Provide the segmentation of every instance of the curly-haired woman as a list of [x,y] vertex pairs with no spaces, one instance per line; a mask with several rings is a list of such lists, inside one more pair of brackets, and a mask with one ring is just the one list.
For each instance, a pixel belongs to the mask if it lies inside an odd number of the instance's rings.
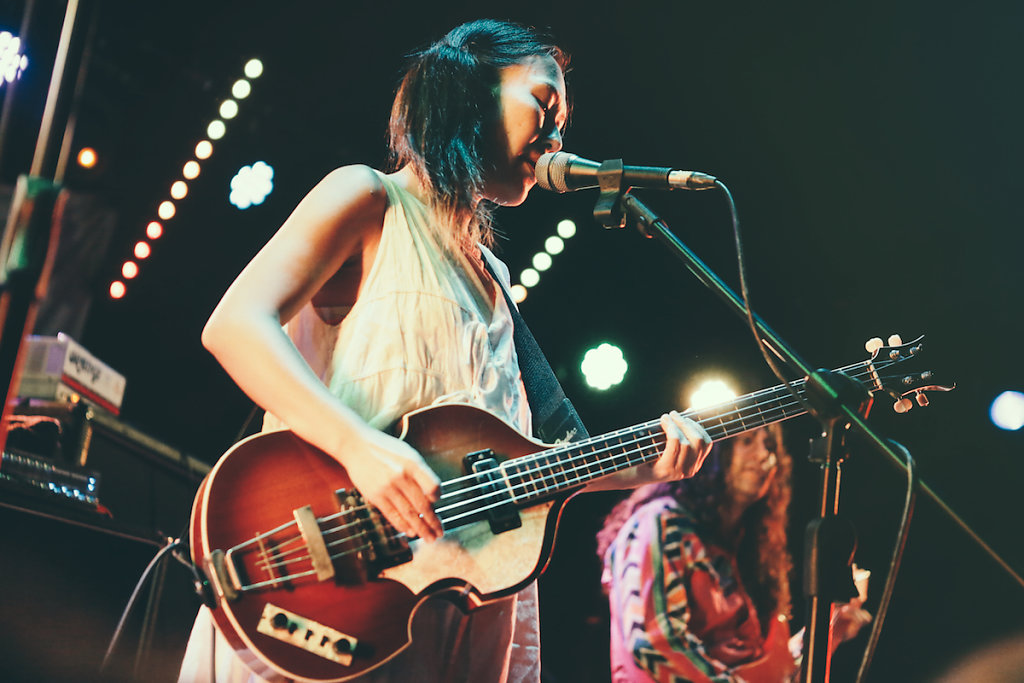
[[[792,461],[784,449],[781,428],[776,424],[742,434],[717,446],[694,478],[642,487],[612,510],[598,538],[598,551],[604,563],[603,583],[610,600],[612,676],[616,683],[658,681],[786,681],[798,668],[789,646],[788,620],[790,613],[789,573],[792,565],[786,542]],[[857,599],[836,612],[835,641],[851,638],[870,618]]]

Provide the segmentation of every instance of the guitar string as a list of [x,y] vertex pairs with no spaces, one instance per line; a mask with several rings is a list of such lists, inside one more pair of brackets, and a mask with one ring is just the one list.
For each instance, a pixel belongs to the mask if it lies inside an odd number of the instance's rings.
[[[539,467],[514,474],[513,476],[536,472],[542,472],[546,469],[551,472],[542,476],[539,482],[545,487],[542,492],[534,482],[534,495],[544,495],[558,489],[558,477],[560,473],[564,479],[567,475],[574,476],[585,469],[585,474],[594,474],[591,468],[595,465],[601,465],[600,474],[604,474],[604,463],[626,456],[629,467],[643,462],[647,459],[643,457],[633,463],[631,456],[637,453],[643,454],[653,452],[649,450],[651,446],[659,446],[665,442],[664,432],[640,434],[639,438],[634,438],[633,443],[638,444],[650,440],[651,443],[635,448],[631,451],[620,451],[609,458],[605,458],[589,463],[585,463],[581,466],[574,466],[566,473],[564,466],[561,472],[556,471],[552,463],[544,463]],[[503,496],[508,490],[516,497],[515,488],[522,488],[529,495],[528,484],[524,483],[508,486],[506,490],[494,491],[484,495],[459,501],[454,505],[437,509],[439,515],[444,512],[499,496]],[[781,420],[801,414],[803,410],[786,416],[786,410],[800,404],[794,400],[784,404],[774,401],[762,402],[735,409],[731,413],[741,413],[755,407],[759,415],[763,416],[764,412],[759,408],[770,403],[778,403],[768,413],[778,412],[782,414]],[[444,518],[443,522],[453,522],[507,504],[505,499],[487,506],[475,508],[468,512]],[[634,435],[647,431],[657,424],[657,420],[621,431],[619,436]],[[718,429],[724,429],[727,435],[729,425],[737,421],[742,424],[743,420],[742,416],[737,420],[726,423],[722,418],[730,413],[726,412],[718,416],[719,424],[708,428],[708,432]],[[569,458],[565,463],[570,463],[574,460],[588,457],[599,452],[616,450],[620,446],[627,445],[622,440],[612,448],[605,447],[600,450],[596,449],[590,453]],[[358,520],[344,525],[321,532],[326,535],[341,532],[359,523]],[[740,398],[749,399],[769,393],[780,393],[781,387],[773,387]],[[260,568],[279,567],[284,565],[306,560],[308,557],[293,558],[284,562],[272,563],[266,567],[260,566]],[[343,513],[337,513],[331,517],[336,518],[342,515],[348,515],[360,509],[369,509],[370,505],[362,505],[347,510]],[[331,557],[331,559],[339,559],[344,556],[366,548],[365,545],[358,548],[348,550]],[[488,487],[488,483],[478,486],[459,490],[450,495],[463,495],[474,489]],[[385,537],[385,541],[393,541],[401,538],[406,535],[399,532],[392,536]],[[550,457],[555,449],[550,449],[532,456]],[[853,368],[859,365],[870,366],[869,360],[840,369],[841,371]],[[353,538],[347,538],[330,542],[330,546],[340,545]],[[578,447],[582,444],[578,442],[572,444],[570,449]],[[695,414],[711,409],[705,408],[700,411],[691,411]],[[605,435],[599,439],[607,440],[609,435]],[[522,458],[531,458],[530,454]],[[449,480],[448,484],[457,480]],[[471,477],[464,477],[459,479],[473,478]],[[554,483],[553,487],[547,484]],[[327,517],[321,521],[327,521]],[[804,382],[800,382],[801,387]],[[587,442],[582,442],[584,446]]]
[[[631,451],[622,451],[614,454],[610,457],[588,464],[572,467],[568,472],[562,471],[561,476],[572,476],[584,471],[588,474],[594,474],[592,469],[594,465],[601,465],[601,473],[605,472],[603,463],[626,457],[629,466],[645,462],[645,456],[635,461],[631,457],[637,454],[645,455],[657,452],[651,450],[651,446],[658,446],[658,452],[661,446],[666,440],[664,432],[651,432],[634,439],[634,443],[640,445]],[[442,518],[446,522],[454,522],[507,504],[506,499],[492,504],[474,508],[468,512]],[[463,501],[454,506],[438,509],[438,514],[459,507],[504,495],[504,489],[485,495]],[[551,474],[542,477],[542,481],[546,479],[557,485],[551,486],[544,482],[545,489],[540,491],[536,485],[534,495],[546,495],[557,488],[559,473],[552,470]],[[305,561],[309,556],[302,556],[284,561],[272,563],[257,562],[257,568],[267,569],[271,567],[280,567],[298,562]],[[782,416],[780,420],[795,416],[799,414],[786,415],[784,410],[798,404],[795,400],[781,407],[775,408],[770,412],[779,412]],[[357,520],[352,522],[323,531],[325,536],[344,530],[360,522]],[[367,548],[367,544],[331,556],[331,559],[338,559]],[[366,535],[361,532],[356,537],[333,541],[327,545],[333,547]],[[385,542],[395,541],[405,536],[403,532],[397,532],[392,536],[383,537]],[[359,509],[369,509],[371,506],[358,506],[345,512],[350,514]],[[308,573],[292,574],[292,579]],[[582,458],[570,458],[567,462]],[[535,469],[542,472],[544,467]],[[518,487],[524,487],[526,484],[519,484]],[[643,441],[651,441],[644,445]],[[613,449],[603,449],[608,452]],[[643,430],[633,429],[638,432]],[[512,485],[513,489],[518,485]],[[282,581],[290,579],[286,577]],[[625,445],[621,443],[615,445]]]
[[[779,385],[745,395],[738,398],[683,413],[683,416],[693,419],[703,413],[710,413],[723,406],[734,405],[734,409],[704,419],[722,419],[737,413],[741,414],[768,404],[776,402],[778,398],[771,399],[757,403],[742,403],[762,398],[769,393],[777,397],[792,396],[785,386]],[[659,420],[652,420],[647,422],[583,440],[553,447],[537,453],[524,455],[520,459],[527,459],[533,457],[554,456],[568,451],[575,450],[620,436],[636,430],[648,429],[658,424]],[[477,479],[480,474],[491,474],[500,471],[500,466],[491,470],[466,475],[445,481],[444,484],[454,484],[465,481]],[[872,362],[870,359],[836,369],[837,373],[856,369],[869,368]],[[447,494],[442,494],[441,499],[463,494],[475,487],[469,487]],[[805,385],[805,380],[798,380],[790,383],[799,388]],[[885,360],[884,368],[902,361]],[[873,373],[869,370],[861,373],[859,377],[870,377]],[[799,401],[794,401],[783,407],[795,406]],[[487,483],[478,485],[475,489],[486,487]]]
[[[661,438],[659,439],[657,434],[642,434],[639,439],[634,439],[634,443],[638,443],[650,439],[651,443],[646,446],[641,447],[632,451],[624,451],[610,457],[590,463],[586,463],[582,466],[572,466],[567,473],[564,464],[581,458],[585,458],[594,453],[600,452],[596,449],[590,454],[572,457],[565,461],[565,463],[557,463],[563,466],[560,472],[555,469],[555,465],[551,463],[545,463],[538,467],[533,469],[532,472],[541,472],[545,469],[550,470],[550,474],[546,474],[540,478],[540,484],[544,486],[544,490],[540,491],[536,481],[533,482],[534,488],[533,495],[545,495],[553,490],[558,490],[558,483],[568,483],[558,481],[559,473],[564,480],[567,476],[575,476],[582,471],[585,470],[584,474],[591,475],[595,474],[592,469],[594,465],[602,465],[599,474],[605,474],[603,463],[609,460],[613,460],[617,457],[621,458],[625,456],[628,462],[628,467],[645,461],[644,457],[635,463],[631,460],[631,456],[638,452],[643,454],[648,447],[657,445],[659,446],[667,439]],[[462,500],[454,505],[437,509],[439,514],[453,509],[499,496],[503,496],[507,490],[501,490],[499,491],[493,491],[485,495]],[[475,508],[469,512],[460,514],[445,518],[444,521],[449,522],[453,522],[488,510],[505,504],[509,501],[503,500],[488,506]],[[643,432],[657,424],[657,421],[650,422],[627,430],[622,430],[621,436]],[[778,419],[784,420],[797,414],[786,415],[786,409],[797,404],[793,402],[786,404],[779,404],[768,411],[769,413],[776,412],[781,412],[783,417]],[[757,396],[769,393],[775,394],[780,392],[781,387],[773,387],[740,398],[750,400]],[[356,521],[321,532],[326,535],[341,532],[359,523]],[[515,485],[511,485],[506,488],[510,494],[514,497],[518,495],[515,491],[516,488],[523,488],[528,496],[529,494],[529,484],[525,483]],[[710,432],[717,429],[725,428],[725,434],[729,433],[725,422],[722,418],[729,413],[723,413],[722,415],[716,416],[719,420],[719,424],[708,428]],[[325,517],[317,521],[326,521],[354,511],[361,508],[367,510],[370,506],[364,505],[353,508],[342,513],[337,513],[329,517]],[[742,412],[752,407],[757,408],[758,414],[763,417],[764,412],[759,408],[767,403],[762,401],[761,403],[736,409],[730,412]],[[489,482],[475,487],[471,487],[459,490],[454,493],[448,495],[464,495],[473,489],[489,487]],[[840,369],[840,371],[847,370],[859,366],[857,365],[870,367],[871,361],[870,360],[848,366]],[[305,561],[306,557],[294,558],[283,563],[272,564],[267,566],[281,566],[286,563],[290,564],[299,561]],[[535,456],[550,457],[554,449],[550,449],[539,454],[532,454]],[[388,541],[398,539],[406,534],[398,533],[385,539]],[[328,545],[335,546],[344,543],[347,539],[343,539],[338,541],[333,541]],[[525,473],[531,473],[529,469],[522,472],[515,473],[511,476],[521,476]],[[884,362],[886,367],[899,361]],[[578,448],[581,443],[574,443],[571,448]],[[554,487],[548,486],[548,481],[544,480],[548,480],[556,485]],[[358,550],[358,548],[341,554],[343,555]],[[616,446],[625,445],[625,441],[621,441]],[[606,447],[600,450],[607,451],[613,450]],[[606,435],[600,439],[607,440],[609,435]],[[744,418],[740,417],[739,422],[742,424]],[[694,415],[702,411],[693,411]],[[704,408],[703,411],[707,411],[711,408]],[[285,541],[285,545],[292,541]],[[293,550],[285,554],[292,554]],[[530,458],[529,455],[522,458]],[[457,480],[449,480],[449,483]],[[877,365],[882,366],[883,362]],[[583,483],[582,478],[579,483]],[[738,405],[740,401],[735,402]],[[662,438],[665,435],[661,433]]]

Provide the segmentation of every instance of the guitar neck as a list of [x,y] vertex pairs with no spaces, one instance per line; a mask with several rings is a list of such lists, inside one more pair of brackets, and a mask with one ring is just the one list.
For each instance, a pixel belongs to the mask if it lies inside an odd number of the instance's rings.
[[[520,505],[529,505],[569,490],[577,489],[592,481],[634,466],[655,460],[663,450],[667,439],[658,419],[578,442],[560,445],[541,452],[506,461],[500,466],[513,501]],[[689,418],[700,424],[715,442],[747,431],[806,413],[803,401],[794,396],[784,384],[740,397],[730,402],[684,413]],[[870,377],[870,360],[841,369],[856,378],[858,372]],[[789,383],[800,397],[805,394],[805,379]]]

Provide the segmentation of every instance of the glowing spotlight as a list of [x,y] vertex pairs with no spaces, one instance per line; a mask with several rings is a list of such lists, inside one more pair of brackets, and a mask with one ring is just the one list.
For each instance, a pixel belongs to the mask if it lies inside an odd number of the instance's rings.
[[560,253],[564,250],[564,243],[563,239],[557,236],[550,236],[545,241],[545,248],[546,252],[552,255],[556,255]]
[[529,288],[535,286],[539,283],[540,277],[539,273],[534,268],[527,268],[522,271],[520,275],[520,283],[525,287]]
[[110,296],[114,299],[120,299],[125,296],[126,288],[123,282],[119,281],[115,281],[110,284],[109,290]]
[[135,257],[141,260],[148,258],[151,253],[150,245],[144,241],[138,241],[134,248],[134,253]]
[[97,154],[92,148],[87,147],[80,149],[77,159],[78,164],[84,168],[93,168],[97,162]]
[[183,177],[189,180],[195,179],[200,174],[200,166],[198,162],[191,160],[185,164],[182,171]]
[[207,134],[211,140],[217,140],[223,137],[226,132],[226,127],[223,121],[218,119],[213,121],[208,125]]
[[213,149],[212,143],[208,140],[203,140],[196,144],[195,153],[196,158],[202,160],[209,158],[212,153]]
[[263,73],[263,63],[258,59],[253,58],[247,62],[244,67],[244,72],[247,77],[251,79],[257,78]]
[[122,266],[122,275],[127,279],[131,279],[137,276],[139,271],[136,263],[132,261],[126,261]]
[[990,409],[990,417],[994,425],[1003,430],[1014,431],[1024,428],[1024,393],[1013,391],[1003,391],[992,403]]
[[590,386],[599,390],[605,390],[621,382],[625,375],[628,365],[620,348],[608,343],[602,343],[598,347],[590,349],[586,352],[580,367],[586,382]]
[[229,198],[230,203],[241,209],[245,209],[253,205],[261,204],[273,189],[273,180],[274,169],[263,161],[257,161],[251,166],[243,166],[232,179],[230,183],[231,190]]
[[232,94],[235,99],[245,99],[251,92],[251,86],[248,80],[243,79],[239,79],[232,85]]
[[726,382],[720,379],[711,379],[703,382],[691,395],[688,408],[690,410],[696,410],[728,401],[734,398],[738,395]]
[[552,265],[552,260],[550,255],[545,252],[539,252],[532,257],[532,266],[538,271],[542,272],[548,270]]
[[170,201],[162,201],[158,208],[158,215],[161,219],[168,220],[172,218],[176,213],[176,209],[174,203]]
[[231,99],[226,99],[221,105],[219,109],[220,116],[224,119],[233,119],[238,113],[238,105],[236,101]]
[[172,184],[170,191],[172,198],[179,200],[184,198],[188,192],[188,185],[183,181],[178,180]]
[[559,236],[565,239],[568,239],[572,237],[576,234],[576,224],[571,219],[564,219],[557,224],[556,230]]
[[527,288],[520,284],[515,284],[510,289],[511,298],[512,298],[514,302],[519,303],[523,302],[527,298],[528,292]]
[[6,31],[1,31],[0,36],[0,86],[5,82],[12,82],[18,79],[28,64],[28,58],[19,52],[21,47],[21,39]]
[[146,233],[149,238],[153,240],[159,239],[162,235],[163,231],[162,225],[159,222],[153,221],[148,224],[146,229]]

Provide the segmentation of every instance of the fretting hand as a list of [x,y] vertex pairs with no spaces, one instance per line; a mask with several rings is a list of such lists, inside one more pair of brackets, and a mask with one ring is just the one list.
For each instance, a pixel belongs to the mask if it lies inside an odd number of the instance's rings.
[[667,437],[665,448],[660,456],[653,464],[651,471],[656,481],[676,480],[691,477],[700,469],[712,446],[711,439],[705,430],[692,420],[674,411],[662,415],[660,423]]

